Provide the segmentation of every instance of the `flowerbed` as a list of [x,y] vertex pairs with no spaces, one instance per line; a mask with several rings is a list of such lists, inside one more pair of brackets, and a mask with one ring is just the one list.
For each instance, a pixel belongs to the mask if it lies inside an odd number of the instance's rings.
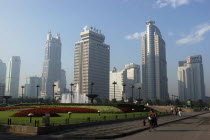
[[60,116],[56,113],[65,113],[69,112],[76,113],[95,113],[99,110],[94,109],[80,108],[76,108],[65,107],[61,108],[38,108],[26,110],[21,111],[14,114],[13,113],[13,117],[27,117],[29,113],[33,113],[34,115],[34,117],[40,117],[45,115],[46,114],[50,114],[50,116],[55,117]]
[[0,111],[4,111],[16,109],[21,109],[23,107],[12,107],[10,108],[0,108]]

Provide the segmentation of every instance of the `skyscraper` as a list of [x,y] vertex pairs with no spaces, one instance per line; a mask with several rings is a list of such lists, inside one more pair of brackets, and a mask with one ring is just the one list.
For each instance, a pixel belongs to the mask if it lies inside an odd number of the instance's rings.
[[144,95],[144,99],[148,99],[155,100],[155,99],[166,100],[168,97],[168,89],[167,68],[166,55],[165,46],[165,42],[162,38],[162,36],[160,31],[154,24],[156,23],[153,21],[147,21],[146,24],[146,33],[144,37],[142,39],[142,86]]
[[6,72],[6,64],[4,63],[3,62],[0,58],[0,96],[3,95],[4,95],[5,91],[5,86]]
[[[90,83],[92,82],[94,83],[93,88],[93,94],[97,94],[100,99],[109,99],[109,78],[110,56],[110,46],[104,43],[105,37],[102,33],[94,28],[93,30],[92,26],[90,30],[85,29],[84,27],[84,31],[80,33],[81,37],[81,41],[76,42],[75,44],[74,65],[74,81],[75,89],[78,88],[77,92],[79,92],[79,94],[86,95],[91,93],[91,88]],[[87,98],[86,97],[85,102],[87,102]]]
[[19,81],[20,71],[20,67],[21,61],[19,56],[12,56],[12,57],[9,62],[7,66],[6,79],[6,88],[5,95],[10,96],[14,97],[12,98],[16,98],[18,97]]
[[184,101],[189,100],[196,101],[200,99],[204,100],[205,96],[205,92],[204,77],[202,60],[202,56],[200,55],[196,55],[194,56],[189,56],[187,57],[187,61],[179,61],[178,74],[178,87],[180,100]]
[[[33,98],[37,97],[37,87],[36,87],[37,85],[41,86],[41,78],[36,76],[31,77],[27,78],[25,86],[25,93],[24,91],[25,95],[26,96],[30,98]],[[39,87],[38,90],[38,96],[40,96],[41,87]]]
[[54,82],[59,81],[60,81],[61,73],[61,41],[60,36],[58,33],[56,37],[52,37],[51,32],[48,32],[47,36],[47,40],[45,46],[45,56],[43,69],[42,78],[42,84],[41,88],[42,88],[41,96],[44,98],[48,98],[48,97],[52,98],[53,96],[53,86]]

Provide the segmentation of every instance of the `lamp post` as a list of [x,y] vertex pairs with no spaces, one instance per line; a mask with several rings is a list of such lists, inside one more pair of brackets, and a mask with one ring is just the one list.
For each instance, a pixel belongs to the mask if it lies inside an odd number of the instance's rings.
[[91,94],[92,96],[93,88],[94,83],[92,81],[90,85],[91,85]]
[[100,111],[98,111],[98,117],[100,117]]
[[126,99],[125,92],[125,88],[126,84],[124,82],[122,85],[123,87],[124,99]]
[[57,85],[53,84],[53,104],[54,102],[54,95],[55,97],[54,92],[54,87]]
[[21,86],[22,90],[22,104],[23,102],[23,91],[25,87],[23,86]]
[[132,104],[133,102],[133,93],[134,85],[131,86],[132,90]]
[[70,84],[71,88],[71,104],[72,102],[72,97],[73,93],[72,92],[72,87],[75,85],[72,83]]
[[28,115],[30,118],[30,123],[32,123],[32,117],[35,115],[33,113],[29,113]]
[[38,103],[38,88],[41,86],[38,85],[36,86],[37,90],[37,105]]
[[68,112],[69,118],[70,120],[72,112]]
[[118,83],[115,81],[111,84],[114,84],[114,101],[115,99],[115,85]]
[[140,99],[141,87],[137,88],[139,89],[139,99]]

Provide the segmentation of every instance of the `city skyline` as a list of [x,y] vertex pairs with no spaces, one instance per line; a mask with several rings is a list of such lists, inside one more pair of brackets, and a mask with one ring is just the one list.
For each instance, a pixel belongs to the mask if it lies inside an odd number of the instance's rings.
[[[177,76],[176,74],[179,60],[183,60],[188,56],[201,54],[203,58],[204,71],[205,77],[205,83],[207,86],[210,82],[210,75],[208,71],[210,61],[208,56],[209,54],[209,40],[206,39],[209,37],[209,12],[208,8],[209,2],[205,0],[198,2],[193,1],[182,5],[166,3],[164,8],[164,3],[157,3],[154,1],[143,2],[133,1],[124,1],[113,2],[111,1],[102,2],[103,6],[99,7],[98,8],[99,2],[93,0],[93,3],[83,2],[88,7],[95,8],[100,11],[96,13],[91,9],[86,16],[82,16],[82,18],[77,18],[83,14],[72,7],[82,1],[76,2],[74,1],[70,2],[64,1],[62,2],[71,7],[69,11],[65,5],[58,6],[58,11],[51,8],[57,6],[57,2],[53,1],[48,5],[47,1],[43,2],[41,6],[41,1],[34,2],[30,2],[15,4],[10,1],[6,2],[2,2],[0,18],[2,22],[1,31],[6,34],[1,34],[1,49],[0,56],[4,63],[8,62],[10,57],[16,55],[21,57],[21,79],[19,87],[25,83],[25,78],[34,75],[41,76],[43,64],[44,52],[44,38],[47,31],[51,29],[53,33],[57,31],[61,33],[62,43],[63,44],[62,57],[63,69],[67,70],[67,79],[68,83],[73,82],[73,74],[74,42],[79,39],[78,34],[86,24],[103,29],[104,34],[106,34],[106,43],[112,45],[110,62],[111,62],[110,68],[115,67],[121,69],[123,65],[132,62],[141,65],[141,49],[140,40],[142,33],[145,29],[145,22],[152,16],[161,30],[162,34],[167,45],[166,53],[167,55],[169,87],[169,94],[174,94],[178,95]],[[39,10],[38,14],[34,14],[25,11],[33,4],[34,13]],[[107,16],[110,11],[115,13],[111,19]],[[127,20],[121,17],[118,11],[124,10],[123,15]],[[206,86],[207,96],[209,96],[210,87]],[[197,15],[196,20],[190,17],[193,13]],[[140,10],[145,11],[147,7],[151,9],[142,14]],[[112,2],[113,4],[108,11],[104,12]],[[98,21],[97,19],[104,15],[104,20]],[[67,12],[71,14],[64,16],[59,16]],[[15,15],[7,10],[16,11]],[[45,10],[39,8],[43,6],[47,6]],[[47,8],[50,8],[49,12],[45,12]],[[26,16],[28,20],[22,20]],[[69,17],[72,20],[64,20]],[[202,11],[197,10],[202,7]],[[198,16],[204,14],[207,16]],[[185,17],[187,20],[182,21]],[[132,6],[133,10],[129,10]],[[153,12],[157,10],[157,14]],[[57,21],[52,17],[56,17]],[[61,6],[64,9],[62,12]],[[115,17],[118,20],[113,20]],[[87,8],[82,6],[85,10]],[[140,5],[144,5],[144,8]],[[135,16],[129,16],[133,14]],[[112,21],[109,23],[106,21]]]

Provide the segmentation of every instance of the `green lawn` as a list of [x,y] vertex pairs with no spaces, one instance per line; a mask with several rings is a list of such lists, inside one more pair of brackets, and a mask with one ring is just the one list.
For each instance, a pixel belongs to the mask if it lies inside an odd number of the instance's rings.
[[[104,115],[106,118],[106,120],[115,120],[117,115],[118,120],[119,119],[125,119],[125,118],[127,114],[127,118],[131,118],[143,116],[147,116],[147,113],[149,112],[134,112],[130,113],[101,113],[99,118],[99,116],[98,113],[73,113],[70,118],[69,123],[75,123],[88,122],[88,119],[86,118],[90,118],[90,121],[103,121],[104,119]],[[30,124],[29,119],[30,121],[29,117],[10,117],[15,113],[19,111],[0,111],[0,124],[7,124],[7,122],[8,118],[12,119],[12,124],[27,125],[33,125],[34,127],[34,122],[35,120],[39,120],[40,124],[40,127],[42,124],[42,117],[33,117],[32,120],[32,124]],[[53,125],[59,125],[66,124],[66,119],[70,116],[66,113],[57,113],[61,116],[59,117],[51,117],[50,120],[50,124]]]

